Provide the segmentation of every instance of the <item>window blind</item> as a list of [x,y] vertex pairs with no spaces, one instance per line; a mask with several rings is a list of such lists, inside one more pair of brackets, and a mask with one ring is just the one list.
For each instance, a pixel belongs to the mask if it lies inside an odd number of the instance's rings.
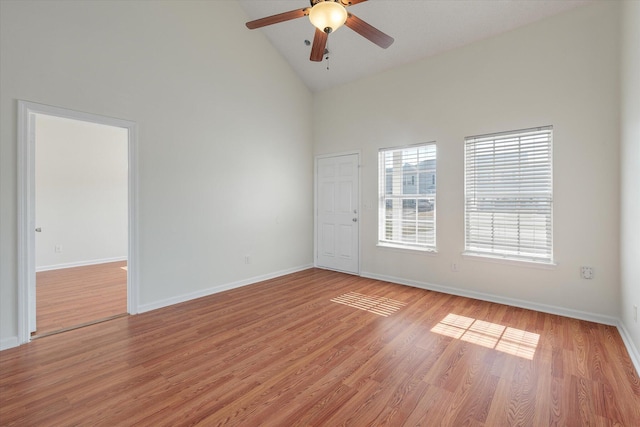
[[550,263],[552,259],[552,126],[465,138],[465,248],[468,253]]
[[379,243],[410,248],[435,249],[436,241],[435,229],[436,219],[436,146],[433,142],[399,148],[381,149],[379,155]]

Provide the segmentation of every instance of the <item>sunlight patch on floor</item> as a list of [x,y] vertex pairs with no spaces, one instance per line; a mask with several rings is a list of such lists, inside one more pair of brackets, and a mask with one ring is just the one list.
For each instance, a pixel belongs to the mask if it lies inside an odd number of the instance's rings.
[[403,302],[384,297],[366,295],[355,292],[349,292],[338,297],[331,299],[331,301],[386,317],[392,314],[407,304]]
[[450,313],[431,330],[433,332],[472,343],[531,360],[534,356],[540,336],[537,334],[497,324]]

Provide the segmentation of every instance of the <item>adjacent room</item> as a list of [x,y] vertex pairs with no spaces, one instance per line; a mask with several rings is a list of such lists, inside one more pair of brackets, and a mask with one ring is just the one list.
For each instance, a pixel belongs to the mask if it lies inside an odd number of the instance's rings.
[[127,280],[128,216],[127,211],[128,189],[128,138],[126,129],[38,114],[35,121],[34,135],[35,139],[35,255],[36,282],[35,287],[36,322],[32,337],[56,333],[122,315],[127,314]]
[[[315,29],[308,18],[314,0],[128,1],[0,0],[0,425],[481,425],[640,425],[640,223],[640,0],[522,0],[338,1],[347,12],[343,28]],[[66,303],[71,296],[39,296],[37,301],[74,325],[56,323],[56,333],[37,337],[35,291],[42,282],[35,274],[101,266],[112,267],[108,281],[119,285],[115,303],[98,283],[83,291],[92,303],[79,303],[92,319]],[[101,137],[81,137],[80,145],[46,146],[33,137],[37,117],[53,126],[74,118],[82,128],[109,124],[123,138],[114,152],[86,144]],[[81,203],[94,199],[100,186],[113,197],[89,211]],[[37,181],[37,162],[45,160],[49,175]],[[74,163],[96,175],[71,175]],[[112,155],[118,170],[103,169]],[[62,283],[84,282],[63,274]],[[62,190],[53,180],[68,180]]]

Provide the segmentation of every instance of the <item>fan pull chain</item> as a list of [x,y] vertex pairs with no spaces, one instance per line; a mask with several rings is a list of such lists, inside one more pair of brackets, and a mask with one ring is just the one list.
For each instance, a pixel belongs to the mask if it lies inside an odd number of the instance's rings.
[[327,66],[326,69],[328,72],[330,68],[329,63],[329,43],[328,39],[325,47],[326,55],[326,57],[325,58],[327,62]]

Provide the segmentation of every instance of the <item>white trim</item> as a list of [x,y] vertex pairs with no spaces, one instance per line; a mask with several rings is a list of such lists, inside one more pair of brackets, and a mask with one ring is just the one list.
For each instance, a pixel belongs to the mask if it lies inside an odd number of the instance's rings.
[[18,318],[18,344],[30,342],[29,285],[34,278],[30,277],[31,272],[35,272],[35,257],[34,244],[30,243],[33,234],[27,230],[34,230],[35,226],[32,217],[29,213],[34,210],[34,200],[28,196],[33,193],[34,180],[33,178],[35,173],[33,160],[35,148],[31,145],[35,141],[29,141],[30,112],[27,104],[18,100],[18,127],[17,131],[18,137],[18,160],[17,164],[18,170],[18,210],[17,214],[18,232],[17,250],[18,302],[17,312]]
[[129,166],[128,181],[128,234],[127,275],[127,310],[129,314],[137,314],[139,302],[139,269],[138,264],[139,254],[138,249],[139,239],[138,235],[139,189],[138,156],[138,125],[134,122],[125,122],[129,124],[128,131],[129,144],[128,147],[128,162]]
[[516,266],[549,270],[552,269],[556,269],[558,264],[554,261],[550,262],[546,262],[513,258],[505,257],[494,254],[482,254],[470,251],[464,251],[460,254],[464,257],[468,257],[469,260],[481,262],[487,262],[497,264],[503,264],[516,265]]
[[509,135],[515,134],[519,134],[539,132],[549,130],[553,130],[553,125],[544,125],[546,126],[541,126],[507,131],[503,131],[491,133],[487,133],[478,135],[473,135],[464,138],[469,140],[480,139],[484,139]]
[[331,153],[321,154],[315,156],[316,160],[318,159],[325,158],[339,157],[353,155],[357,155],[361,158],[361,150],[354,150],[350,151],[347,151],[335,153]]
[[138,307],[138,312],[143,313],[185,302],[199,298],[209,296],[221,292],[249,285],[268,280],[305,270],[314,267],[310,264],[292,268],[250,278],[225,284],[218,285],[210,288],[197,291],[146,304],[143,304]]
[[35,287],[35,190],[34,186],[35,166],[35,114],[41,114],[123,128],[128,129],[128,149],[129,167],[128,190],[129,197],[128,210],[128,241],[127,304],[129,314],[135,314],[138,310],[139,292],[138,269],[138,231],[137,227],[138,203],[138,139],[137,124],[130,121],[61,108],[22,100],[18,100],[18,262],[18,344],[30,342],[30,324],[35,318],[35,307],[30,307],[29,291]]
[[114,262],[128,261],[125,255],[124,257],[117,257],[101,259],[89,260],[68,263],[36,267],[36,272],[50,271],[55,270],[70,268],[86,266],[102,264]]
[[640,374],[640,353],[631,338],[629,333],[624,324],[621,320],[618,320],[617,325],[616,325],[634,366],[636,370],[636,374]]
[[405,245],[388,243],[377,242],[376,247],[404,252],[410,252],[432,255],[438,255],[439,253],[436,248]]
[[557,315],[614,326],[618,326],[619,320],[614,317],[556,306],[536,303],[523,300],[499,296],[498,295],[472,291],[464,289],[428,283],[372,273],[362,271],[361,276],[365,277],[395,283],[438,292],[492,302]]

